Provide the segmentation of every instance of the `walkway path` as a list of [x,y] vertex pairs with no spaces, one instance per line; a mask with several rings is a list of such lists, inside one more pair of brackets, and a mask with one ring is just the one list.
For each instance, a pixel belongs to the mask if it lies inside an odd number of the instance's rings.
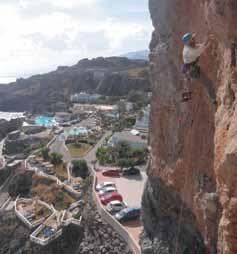
[[4,138],[0,143],[0,169],[5,167],[5,159],[2,153],[3,151],[3,147],[5,140]]
[[63,155],[63,160],[68,163],[69,162],[71,161],[71,158],[68,150],[67,149],[65,145],[65,138],[64,140],[63,135],[58,135],[55,140],[50,147],[51,152],[59,153]]
[[97,144],[96,144],[84,158],[91,167],[92,165],[92,163],[91,162],[96,160],[96,152],[99,147],[101,147],[107,137],[109,137],[112,133],[111,131],[107,131]]

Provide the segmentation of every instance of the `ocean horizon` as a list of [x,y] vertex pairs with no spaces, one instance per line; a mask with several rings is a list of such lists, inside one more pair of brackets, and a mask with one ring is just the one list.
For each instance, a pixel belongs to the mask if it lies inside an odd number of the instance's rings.
[[4,120],[9,121],[12,119],[20,118],[24,116],[24,112],[4,112],[0,111],[0,120]]

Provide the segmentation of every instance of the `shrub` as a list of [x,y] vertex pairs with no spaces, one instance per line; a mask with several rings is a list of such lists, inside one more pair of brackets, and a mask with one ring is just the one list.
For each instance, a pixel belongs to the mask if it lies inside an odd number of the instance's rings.
[[62,163],[62,158],[64,157],[60,154],[56,153],[52,153],[50,156],[50,160],[53,165],[58,165]]
[[80,177],[84,179],[89,175],[89,172],[87,162],[84,160],[76,160],[72,161],[73,168],[72,166],[73,175],[77,176],[75,177]]
[[118,160],[118,164],[117,162],[118,166],[120,166],[121,168],[126,167],[131,167],[135,166],[135,161],[132,159],[122,159]]
[[40,152],[41,156],[46,160],[49,160],[50,156],[49,155],[49,148],[45,147],[41,147]]

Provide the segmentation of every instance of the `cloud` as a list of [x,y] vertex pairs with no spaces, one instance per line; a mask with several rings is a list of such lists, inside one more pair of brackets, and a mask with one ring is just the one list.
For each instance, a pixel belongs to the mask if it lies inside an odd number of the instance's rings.
[[143,11],[146,0],[142,0],[138,5],[134,0],[130,0],[117,2],[104,0],[50,0],[9,0],[0,4],[1,13],[0,18],[0,30],[1,34],[0,45],[0,75],[14,75],[18,76],[29,75],[33,73],[40,73],[54,69],[59,65],[68,65],[76,63],[80,58],[89,57],[117,55],[130,51],[134,51],[147,48],[150,38],[152,28],[147,8]]

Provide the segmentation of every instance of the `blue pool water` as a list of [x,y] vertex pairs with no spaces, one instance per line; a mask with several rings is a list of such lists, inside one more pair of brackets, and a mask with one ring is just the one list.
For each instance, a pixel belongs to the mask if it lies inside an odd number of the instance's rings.
[[51,127],[55,125],[56,123],[55,119],[52,117],[43,116],[39,116],[35,118],[35,124],[40,126]]
[[77,135],[75,136],[83,136],[88,135],[88,129],[84,127],[76,127],[78,128],[73,128],[69,131],[69,135],[73,136]]

